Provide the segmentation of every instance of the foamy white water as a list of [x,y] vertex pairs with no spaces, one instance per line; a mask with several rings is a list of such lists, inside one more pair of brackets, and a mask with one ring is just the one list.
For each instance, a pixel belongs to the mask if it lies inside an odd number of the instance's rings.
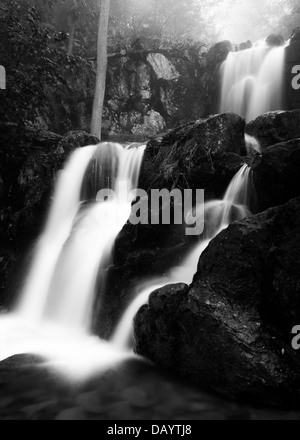
[[31,321],[36,321],[41,319],[46,304],[48,291],[55,269],[58,259],[63,247],[71,232],[73,223],[80,203],[80,196],[83,178],[88,165],[96,151],[97,146],[90,146],[75,151],[66,165],[64,170],[60,172],[57,181],[53,201],[48,218],[45,230],[38,243],[31,269],[25,284],[17,309],[21,316]]
[[226,60],[222,65],[221,69],[222,83],[222,92],[220,109],[221,113],[230,111],[245,117],[247,122],[252,120],[266,112],[276,110],[282,110],[282,102],[284,71],[285,46],[271,48],[264,44],[260,44],[252,48],[237,52],[230,52]]
[[245,141],[247,153],[249,155],[255,151],[260,154],[262,153],[262,150],[261,145],[257,139],[253,136],[251,136],[247,134],[245,134]]
[[[62,371],[76,377],[89,373],[95,368],[99,370],[131,355],[118,352],[112,346],[90,335],[93,306],[97,287],[105,289],[106,274],[115,240],[117,236],[130,216],[132,198],[131,191],[137,187],[145,146],[124,149],[120,144],[107,144],[79,149],[74,152],[58,180],[46,227],[38,243],[34,260],[18,305],[14,313],[0,318],[0,361],[15,354],[30,353],[43,356]],[[98,191],[107,188],[114,190],[116,195],[114,199],[104,202],[97,202]],[[82,192],[88,194],[87,202],[81,199]],[[92,181],[85,182],[91,177],[86,175],[87,171],[91,171]],[[97,291],[97,296],[101,295],[101,291]]]
[[112,344],[120,350],[125,351],[132,347],[133,335],[133,321],[140,308],[144,305],[148,303],[149,295],[154,291],[168,285],[182,283],[190,285],[197,270],[200,257],[211,241],[214,238],[233,221],[241,220],[251,213],[247,208],[249,192],[249,184],[250,168],[245,164],[234,177],[227,190],[223,200],[217,200],[209,202],[205,204],[205,217],[206,231],[205,235],[189,254],[180,266],[172,268],[164,279],[159,278],[148,281],[142,289],[138,289],[140,292],[135,299],[129,306],[125,312],[111,340]]

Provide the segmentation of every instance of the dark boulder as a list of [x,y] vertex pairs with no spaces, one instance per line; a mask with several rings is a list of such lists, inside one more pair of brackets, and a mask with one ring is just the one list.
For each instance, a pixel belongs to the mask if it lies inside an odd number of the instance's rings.
[[285,44],[285,40],[283,36],[278,34],[272,34],[268,36],[266,40],[266,43],[271,47],[281,46]]
[[[149,142],[146,151],[140,179],[140,187],[147,191],[154,188],[165,189],[179,188],[205,189],[207,198],[213,198],[220,197],[233,176],[240,166],[242,161],[239,157],[244,148],[244,132],[245,124],[243,119],[236,115],[228,113],[214,116],[184,125],[170,132],[161,139]],[[228,155],[235,158],[232,163],[234,164],[231,176],[225,176],[220,170],[220,163],[223,157],[228,165]],[[218,164],[219,171],[216,170],[216,164]]]
[[213,240],[200,259],[198,270],[192,285],[168,286],[152,294],[148,304],[140,310],[135,320],[136,352],[163,367],[191,380],[195,383],[231,397],[247,399],[260,403],[279,405],[300,405],[300,390],[299,353],[291,349],[291,330],[300,321],[300,282],[299,277],[300,255],[300,198],[285,205],[233,224]]
[[262,150],[273,145],[291,140],[300,138],[300,110],[294,110],[290,111],[278,111],[266,113],[246,125],[246,133],[257,138],[261,144]]
[[252,163],[254,188],[253,195],[254,196],[252,210],[254,212],[260,212],[272,207],[281,205],[300,195],[300,139],[296,139],[285,143],[281,143],[270,147],[265,150],[261,156],[256,156]]
[[227,40],[217,43],[211,47],[207,54],[207,60],[209,65],[216,65],[220,64],[225,61],[229,53],[229,52],[233,50],[233,46],[231,42]]

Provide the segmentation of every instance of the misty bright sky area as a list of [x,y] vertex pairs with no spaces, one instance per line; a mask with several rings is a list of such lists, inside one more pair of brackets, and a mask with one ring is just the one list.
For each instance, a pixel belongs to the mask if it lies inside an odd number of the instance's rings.
[[197,41],[204,41],[209,44],[222,40],[227,39],[235,43],[241,43],[248,40],[255,41],[266,38],[269,34],[276,33],[283,35],[286,39],[290,37],[292,30],[300,25],[300,0],[172,0],[129,0],[130,7],[134,7],[137,17],[142,15],[146,24],[153,9],[157,8],[157,18],[174,29],[178,29],[183,35],[185,29],[188,36]]
[[280,24],[283,17],[291,14],[292,10],[291,6],[295,5],[300,2],[296,1],[272,0],[240,0],[236,1],[228,0],[224,0],[216,9],[213,7],[213,14],[217,29],[220,33],[221,39],[228,39],[234,42],[240,42],[248,39],[254,41],[264,38],[271,33],[280,31]]

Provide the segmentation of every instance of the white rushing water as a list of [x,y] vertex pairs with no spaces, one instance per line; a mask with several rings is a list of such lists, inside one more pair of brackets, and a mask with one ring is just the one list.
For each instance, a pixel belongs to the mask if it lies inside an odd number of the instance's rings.
[[246,148],[248,156],[249,156],[254,152],[256,152],[260,154],[262,153],[262,149],[260,144],[258,140],[254,137],[247,134],[245,134],[245,140]]
[[[101,366],[116,360],[119,356],[109,345],[90,336],[91,321],[96,288],[105,289],[106,270],[110,262],[114,243],[117,236],[130,216],[132,198],[128,194],[137,187],[145,147],[123,149],[121,145],[108,143],[76,150],[59,176],[52,204],[45,229],[37,245],[34,259],[19,302],[14,313],[0,318],[0,360],[17,353],[34,353],[42,355],[56,363],[64,363],[66,367],[72,365],[74,374],[80,373],[84,364],[89,369],[101,360]],[[98,191],[107,188],[114,190],[117,198],[104,202],[97,201]],[[82,200],[82,193],[88,194],[87,200]]]
[[[166,276],[149,280],[136,287],[136,297],[129,306],[119,324],[111,341],[105,342],[90,334],[95,294],[97,290],[97,301],[105,290],[106,274],[112,259],[111,254],[117,236],[129,217],[134,196],[130,191],[137,188],[145,147],[123,149],[119,144],[102,144],[97,146],[83,148],[74,152],[58,178],[52,205],[44,231],[38,243],[29,274],[15,312],[0,317],[0,361],[13,355],[27,353],[40,355],[61,371],[74,379],[83,378],[95,372],[99,372],[133,356],[133,320],[140,307],[148,302],[149,295],[155,290],[169,284],[182,283],[191,284],[198,265],[199,257],[214,237],[234,220],[239,220],[249,214],[247,207],[250,169],[245,164],[233,179],[223,199],[205,203],[205,233],[180,266],[172,268]],[[104,202],[100,190],[113,189],[117,198]]]
[[282,110],[283,86],[284,72],[285,46],[277,47],[270,47],[265,43],[261,43],[249,49],[237,52],[230,52],[226,60],[222,65],[221,69],[222,85],[222,91],[220,111],[222,113],[230,111],[245,117],[247,122],[255,119],[262,114],[269,111]]
[[156,290],[170,284],[184,283],[190,285],[197,270],[199,259],[213,238],[214,238],[233,221],[241,220],[250,214],[248,208],[250,168],[245,164],[234,177],[227,190],[223,200],[217,200],[205,203],[205,220],[206,228],[205,235],[189,254],[180,267],[175,267],[163,278],[158,278],[147,282],[139,292],[135,300],[133,301],[125,312],[111,340],[115,347],[123,351],[129,350],[132,345],[133,335],[133,321],[139,309],[148,302],[149,295]]

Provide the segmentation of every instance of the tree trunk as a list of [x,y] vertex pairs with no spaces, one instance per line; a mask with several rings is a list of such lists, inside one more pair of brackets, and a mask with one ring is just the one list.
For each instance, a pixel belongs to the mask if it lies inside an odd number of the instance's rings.
[[72,19],[70,26],[70,30],[68,46],[68,55],[73,55],[73,51],[75,38],[76,24],[75,20]]
[[100,12],[99,23],[98,38],[97,61],[97,68],[96,85],[93,108],[91,131],[92,134],[97,137],[101,140],[102,117],[104,100],[106,83],[107,65],[107,51],[108,29],[110,5],[110,0],[100,0]]

